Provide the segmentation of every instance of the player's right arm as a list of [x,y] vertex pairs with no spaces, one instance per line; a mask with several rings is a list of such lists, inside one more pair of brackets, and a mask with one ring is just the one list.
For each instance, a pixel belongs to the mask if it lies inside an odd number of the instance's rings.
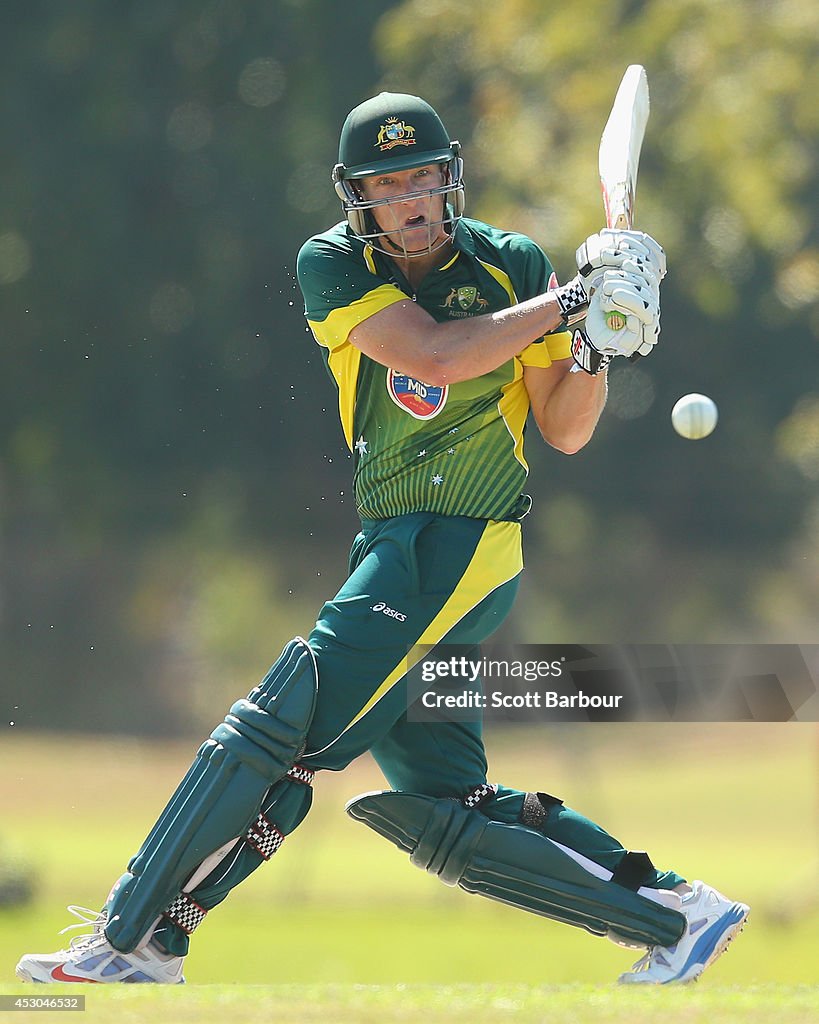
[[348,344],[380,364],[434,385],[453,384],[489,373],[572,318],[585,316],[588,299],[577,279],[568,285],[550,290],[500,311],[439,323],[393,284],[378,276],[362,254],[355,252],[348,237],[332,232],[307,241],[299,254],[297,267],[308,321],[317,341],[331,351]]
[[451,384],[489,373],[564,322],[558,294],[550,291],[498,312],[440,323],[381,274],[363,246],[337,227],[304,243],[297,260],[298,279],[305,299],[305,314],[316,341],[338,357],[350,346],[378,363],[431,384]]
[[424,310],[408,298],[390,305],[365,319],[351,330],[348,341],[371,359],[433,385],[447,385],[474,378],[492,371],[516,355],[536,339],[552,331],[563,322],[561,308],[553,292],[546,293],[496,313],[438,323]]

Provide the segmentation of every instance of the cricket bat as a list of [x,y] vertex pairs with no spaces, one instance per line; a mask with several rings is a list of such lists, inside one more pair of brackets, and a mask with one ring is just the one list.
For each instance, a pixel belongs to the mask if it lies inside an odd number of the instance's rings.
[[[626,69],[620,84],[608,119],[602,134],[599,148],[598,165],[607,227],[617,229],[631,229],[633,225],[637,176],[641,149],[649,114],[649,92],[646,72],[644,66],[633,64]],[[625,321],[618,312],[610,312],[606,320],[613,330],[618,330],[625,326]]]
[[636,186],[640,154],[649,114],[649,92],[645,67],[635,64],[628,67],[622,79],[600,141],[598,165],[607,226],[616,229],[629,229],[633,226]]

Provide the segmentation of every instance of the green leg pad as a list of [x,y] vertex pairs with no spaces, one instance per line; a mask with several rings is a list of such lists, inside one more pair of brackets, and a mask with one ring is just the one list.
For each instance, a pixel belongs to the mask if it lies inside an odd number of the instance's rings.
[[289,770],[303,748],[315,706],[318,681],[314,657],[305,640],[297,638],[288,644],[261,684],[244,699],[234,703],[226,717],[200,749],[192,765],[140,849],[109,896],[106,935],[114,947],[125,952],[135,949],[203,860],[226,843],[243,835],[258,813],[265,794]]
[[[226,898],[231,890],[241,883],[257,868],[266,862],[262,854],[250,844],[240,841],[232,849],[230,855],[222,861],[200,882],[190,890],[191,896],[199,907],[209,912]],[[262,802],[261,812],[277,829],[283,836],[289,836],[306,817],[312,803],[312,788],[310,784],[297,783],[285,777],[273,786]],[[163,917],[151,934],[167,952],[180,956],[187,955],[191,936],[167,917]]]
[[596,935],[613,934],[637,944],[671,946],[681,937],[687,923],[684,916],[617,884],[596,877],[543,834],[525,826],[490,821],[476,809],[467,809],[456,801],[400,792],[366,794],[348,803],[347,812],[408,853],[413,864],[439,876],[443,882],[561,922],[581,927]]

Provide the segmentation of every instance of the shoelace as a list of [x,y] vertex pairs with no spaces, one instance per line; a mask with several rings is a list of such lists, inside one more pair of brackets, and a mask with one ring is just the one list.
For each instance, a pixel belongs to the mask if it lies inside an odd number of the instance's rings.
[[653,954],[653,948],[651,948],[638,960],[632,965],[632,971],[637,972],[649,968]]
[[676,945],[669,947],[656,946],[650,947],[642,957],[632,965],[632,971],[636,973],[640,971],[649,969],[658,963],[662,966],[669,966],[668,961],[664,955],[667,951],[672,953],[676,951]]
[[67,910],[80,920],[76,924],[70,924],[59,931],[61,935],[73,929],[91,926],[92,932],[75,936],[70,940],[69,951],[74,951],[88,945],[102,935],[104,926],[107,921],[107,913],[103,911],[96,911],[77,905],[68,905]]

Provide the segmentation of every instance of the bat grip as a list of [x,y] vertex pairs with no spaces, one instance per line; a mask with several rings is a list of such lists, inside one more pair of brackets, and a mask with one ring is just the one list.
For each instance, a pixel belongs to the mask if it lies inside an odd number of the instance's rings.
[[[618,213],[611,211],[608,220],[608,227],[618,230],[631,230],[633,221],[632,212],[627,209],[622,210]],[[634,363],[638,361],[642,356],[638,351],[628,357],[628,361]]]

